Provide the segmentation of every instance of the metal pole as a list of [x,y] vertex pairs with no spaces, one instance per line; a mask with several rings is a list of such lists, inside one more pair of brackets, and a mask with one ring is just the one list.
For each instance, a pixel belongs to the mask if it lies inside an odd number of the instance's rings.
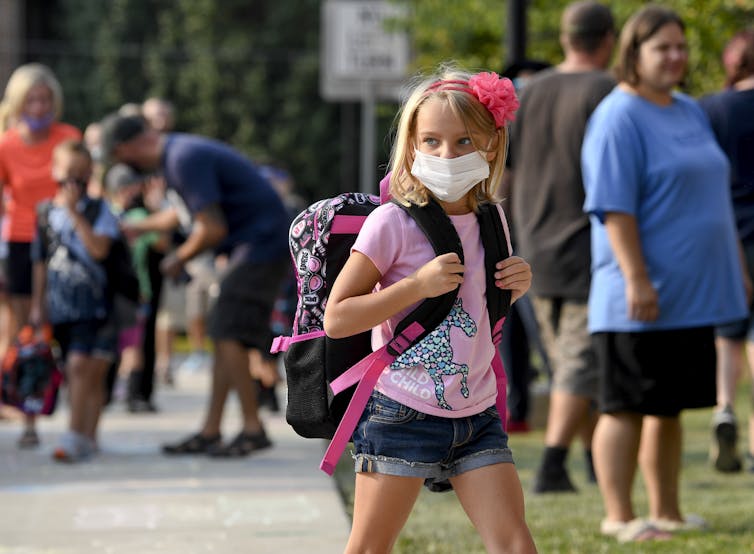
[[373,193],[376,189],[376,173],[375,168],[376,160],[376,156],[375,152],[376,148],[375,140],[376,130],[376,122],[375,97],[373,84],[365,78],[362,82],[361,136],[360,175],[360,191],[366,193]]
[[508,0],[508,12],[507,31],[508,37],[507,59],[508,65],[522,61],[526,58],[527,27],[526,14],[526,0]]

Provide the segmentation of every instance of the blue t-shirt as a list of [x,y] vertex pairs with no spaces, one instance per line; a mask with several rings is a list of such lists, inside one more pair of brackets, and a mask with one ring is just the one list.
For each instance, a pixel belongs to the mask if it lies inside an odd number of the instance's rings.
[[278,260],[288,255],[287,237],[289,220],[282,201],[271,185],[259,172],[252,162],[227,145],[211,139],[187,134],[171,134],[167,136],[162,165],[167,186],[175,190],[182,197],[191,213],[195,214],[216,203],[224,213],[229,234],[217,249],[218,253],[230,253],[231,257],[255,263],[262,263]]
[[[684,94],[675,94],[671,105],[662,107],[616,87],[601,103],[590,118],[582,150],[582,165],[586,195],[584,208],[592,220],[592,279],[589,301],[589,328],[591,332],[608,331],[623,332],[668,329],[714,325],[742,318],[747,311],[728,183],[729,163],[714,138],[705,114],[694,100]],[[659,296],[659,318],[651,323],[628,319],[624,280],[606,233],[604,218],[606,211],[632,214],[637,220],[642,251],[650,278]]]
[[700,104],[710,118],[711,125],[719,144],[730,160],[731,166],[731,177],[730,182],[734,211],[741,240],[747,246],[754,245],[754,90],[737,91],[733,89],[702,98]]
[[[108,315],[109,305],[106,292],[106,273],[103,265],[91,257],[73,227],[73,223],[66,208],[51,205],[47,218],[47,229],[38,231],[32,245],[31,254],[33,261],[47,261],[46,284],[45,294],[48,320],[53,324],[98,320],[105,320]],[[99,213],[92,226],[94,234],[109,237],[113,239],[117,238],[120,232],[117,218],[105,202],[101,202]],[[85,198],[79,203],[79,211],[83,212],[87,203],[93,201]]]

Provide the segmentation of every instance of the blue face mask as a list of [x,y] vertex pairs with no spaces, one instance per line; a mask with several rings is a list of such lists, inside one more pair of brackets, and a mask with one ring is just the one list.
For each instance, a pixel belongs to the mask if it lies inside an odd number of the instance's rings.
[[32,132],[37,132],[42,131],[50,127],[53,122],[55,118],[54,113],[49,113],[41,117],[33,117],[23,113],[21,117],[24,122]]

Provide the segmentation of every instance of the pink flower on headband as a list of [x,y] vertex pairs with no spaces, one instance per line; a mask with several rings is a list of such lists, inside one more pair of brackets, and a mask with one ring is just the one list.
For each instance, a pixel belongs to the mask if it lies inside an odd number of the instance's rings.
[[496,72],[480,72],[469,78],[468,85],[476,97],[487,109],[491,113],[498,128],[515,119],[515,112],[519,106],[519,102],[516,96],[513,84],[508,78],[500,78]]

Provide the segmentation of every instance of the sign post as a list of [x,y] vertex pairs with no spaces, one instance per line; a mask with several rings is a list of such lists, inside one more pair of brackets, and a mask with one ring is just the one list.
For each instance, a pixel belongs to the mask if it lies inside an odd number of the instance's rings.
[[376,113],[375,106],[378,99],[399,99],[400,89],[407,72],[409,53],[408,36],[403,32],[387,30],[386,23],[391,19],[402,17],[405,13],[401,6],[382,0],[325,0],[321,14],[321,65],[320,92],[325,99],[336,101],[360,101],[362,105],[361,118],[360,191],[367,193],[374,192],[376,184]]

